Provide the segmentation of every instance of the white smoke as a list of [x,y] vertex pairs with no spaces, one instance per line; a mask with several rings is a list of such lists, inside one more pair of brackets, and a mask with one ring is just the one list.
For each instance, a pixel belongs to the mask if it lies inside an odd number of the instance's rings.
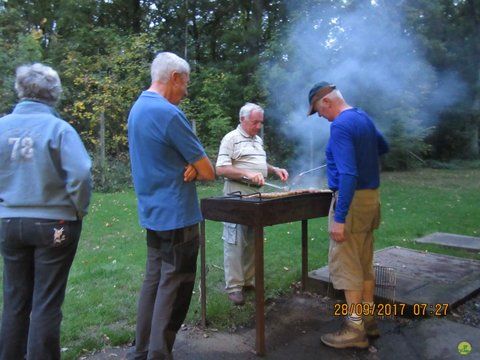
[[406,30],[402,8],[389,5],[388,10],[382,3],[373,1],[352,11],[343,6],[333,6],[333,1],[328,5],[318,6],[307,10],[304,17],[298,18],[291,26],[275,61],[267,63],[264,68],[265,82],[269,95],[269,113],[282,124],[283,134],[296,143],[296,155],[290,167],[293,173],[321,165],[324,161],[324,150],[329,134],[329,123],[315,114],[307,118],[308,102],[308,92],[315,82],[326,81],[335,84],[350,105],[362,108],[369,113],[382,131],[386,132],[393,120],[400,119],[417,128],[431,124],[440,111],[456,102],[464,91],[464,86],[453,73],[439,74],[427,61],[415,36]]

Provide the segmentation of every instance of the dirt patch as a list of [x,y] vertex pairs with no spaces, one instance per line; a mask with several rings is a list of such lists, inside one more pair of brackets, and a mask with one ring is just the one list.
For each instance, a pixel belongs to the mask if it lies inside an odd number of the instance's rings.
[[475,327],[480,328],[480,292],[475,295],[470,299],[461,305],[450,311],[446,318],[452,321]]
[[[432,319],[407,318],[385,319],[379,322],[382,335],[379,340],[372,342],[369,350],[341,350],[331,349],[319,343],[321,334],[336,330],[342,319],[332,316],[335,300],[314,294],[306,293],[300,294],[295,292],[294,294],[269,301],[266,305],[266,336],[267,358],[276,359],[316,359],[322,357],[333,359],[346,359],[375,360],[383,358],[396,359],[412,358],[412,346],[408,345],[409,341],[415,342],[415,328]],[[175,360],[190,359],[202,360],[213,359],[258,359],[254,352],[255,342],[254,323],[250,326],[238,327],[233,331],[222,332],[212,328],[202,329],[195,326],[185,326],[179,331],[174,350]],[[480,295],[476,295],[444,318],[468,326],[467,331],[471,327],[480,328]],[[87,360],[124,359],[128,348],[120,347],[107,349],[81,358]],[[403,341],[404,347],[399,348],[398,341]],[[395,355],[391,353],[392,349],[398,349]]]

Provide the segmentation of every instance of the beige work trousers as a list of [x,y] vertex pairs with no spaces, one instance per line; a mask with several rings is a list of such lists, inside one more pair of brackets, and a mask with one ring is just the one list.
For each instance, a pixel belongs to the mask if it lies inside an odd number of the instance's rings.
[[225,289],[228,294],[236,291],[241,291],[244,286],[254,286],[255,265],[254,258],[254,232],[252,227],[238,224],[228,223],[224,223],[224,229],[222,238],[224,242],[224,263],[225,279],[226,285]]

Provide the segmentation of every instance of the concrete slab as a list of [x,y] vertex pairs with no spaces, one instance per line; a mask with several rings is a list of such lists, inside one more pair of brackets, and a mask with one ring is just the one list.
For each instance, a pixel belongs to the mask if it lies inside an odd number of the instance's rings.
[[[417,304],[428,304],[427,315],[433,310],[435,310],[436,304],[448,304],[451,309],[480,290],[480,261],[414,250],[398,247],[390,247],[374,252],[374,263],[381,266],[393,268],[396,276],[396,284],[394,298],[396,303],[404,303],[410,306]],[[309,272],[308,287],[324,294],[332,295],[331,291],[333,287],[329,280],[328,266]]]
[[476,252],[480,251],[480,237],[475,237],[453,234],[437,232],[415,240],[418,243],[433,244],[448,247],[462,249]]
[[[450,321],[442,318],[433,318],[425,320],[415,320],[405,326],[393,328],[391,332],[380,337],[375,344],[379,351],[379,358],[384,359],[422,359],[426,360],[435,359],[480,359],[480,329]],[[458,348],[461,342],[468,342],[472,349],[468,354],[460,355]]]

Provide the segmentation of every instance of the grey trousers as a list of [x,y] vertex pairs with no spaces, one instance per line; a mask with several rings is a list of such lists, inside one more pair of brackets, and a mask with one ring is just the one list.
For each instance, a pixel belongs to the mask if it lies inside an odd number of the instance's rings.
[[171,359],[173,347],[177,332],[183,323],[188,311],[194,285],[196,270],[196,263],[199,245],[199,235],[198,224],[169,231],[157,231],[147,230],[147,258],[145,276],[139,298],[137,318],[135,346],[127,353],[127,359],[144,360]]
[[62,318],[61,307],[63,303],[69,271],[76,252],[82,225],[81,221],[66,221],[26,218],[3,218],[0,224],[0,248],[4,259],[3,280],[3,296],[4,300],[0,338],[0,360],[22,359],[43,360],[60,359],[60,326]]

